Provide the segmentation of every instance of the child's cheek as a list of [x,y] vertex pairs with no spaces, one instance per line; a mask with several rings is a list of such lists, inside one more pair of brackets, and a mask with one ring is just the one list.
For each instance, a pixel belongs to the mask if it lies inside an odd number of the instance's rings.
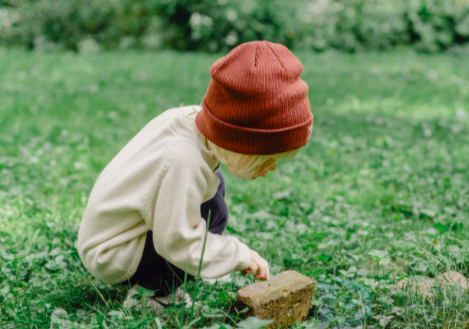
[[228,171],[233,175],[238,178],[247,178],[243,176],[234,170],[229,166],[225,166]]

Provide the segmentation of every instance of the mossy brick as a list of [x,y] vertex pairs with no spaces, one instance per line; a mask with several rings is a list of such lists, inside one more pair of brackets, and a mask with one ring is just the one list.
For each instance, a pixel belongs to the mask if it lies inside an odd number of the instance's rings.
[[267,281],[259,281],[243,288],[238,291],[238,299],[231,308],[231,312],[240,312],[249,306],[249,310],[246,313],[242,313],[243,317],[252,316],[263,319],[272,319],[275,321],[266,328],[285,327],[299,321],[304,320],[308,314],[315,286],[314,280],[295,271],[285,271],[272,277]]

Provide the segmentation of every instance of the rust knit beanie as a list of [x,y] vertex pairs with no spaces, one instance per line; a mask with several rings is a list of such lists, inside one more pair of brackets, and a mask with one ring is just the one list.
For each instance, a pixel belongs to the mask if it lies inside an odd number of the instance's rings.
[[301,63],[284,45],[263,41],[255,41],[242,44],[236,47],[225,56],[215,61],[211,68],[211,74],[212,78],[202,102],[202,109],[198,114],[195,121],[197,126],[203,135],[209,140],[220,147],[237,153],[257,155],[267,155],[285,152],[304,146],[309,141],[312,130],[313,119],[308,98],[308,85],[300,78],[303,68]]

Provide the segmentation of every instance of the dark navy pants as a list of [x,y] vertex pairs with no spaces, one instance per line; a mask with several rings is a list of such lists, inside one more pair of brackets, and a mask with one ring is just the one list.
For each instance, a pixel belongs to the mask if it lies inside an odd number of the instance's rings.
[[[169,294],[184,282],[185,271],[168,262],[155,251],[152,235],[152,231],[148,231],[146,238],[145,245],[142,257],[135,274],[127,281],[120,284],[133,284],[137,283],[141,286],[148,289],[157,291],[155,296],[165,296]],[[216,172],[220,179],[220,183],[217,191],[214,197],[201,205],[201,216],[207,221],[210,209],[210,215],[209,232],[216,234],[222,235],[228,221],[228,209],[224,199],[225,193],[225,184],[224,179],[220,171]],[[191,275],[187,274],[187,281],[195,278]],[[177,199],[175,205],[177,207]]]

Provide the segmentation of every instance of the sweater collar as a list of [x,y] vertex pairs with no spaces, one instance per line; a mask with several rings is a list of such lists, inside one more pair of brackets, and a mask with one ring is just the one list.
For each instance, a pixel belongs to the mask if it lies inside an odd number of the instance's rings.
[[[221,164],[217,159],[208,153],[204,147],[202,147],[202,142],[199,143],[201,152],[204,159],[207,163],[211,169],[214,173],[218,170]],[[200,141],[200,138],[201,137],[197,136],[199,139]]]
[[[203,142],[198,133],[192,128],[183,123],[182,115],[189,113],[182,110],[187,108],[180,108],[180,114],[176,118],[174,122],[177,128],[187,136],[196,142],[200,149],[202,156],[205,161],[209,166],[213,172],[216,172],[219,168],[221,164],[215,157],[211,155],[206,151],[206,147],[204,147]],[[191,111],[193,106],[188,107]]]

